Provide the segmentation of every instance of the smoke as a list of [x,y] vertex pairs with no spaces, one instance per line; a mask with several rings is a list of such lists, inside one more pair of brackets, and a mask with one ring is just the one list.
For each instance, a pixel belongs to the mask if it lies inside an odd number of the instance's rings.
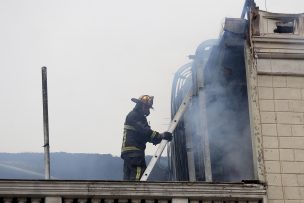
[[213,180],[224,181],[239,181],[253,178],[252,149],[250,134],[249,116],[247,90],[246,83],[246,75],[244,59],[244,46],[233,46],[229,47],[225,45],[227,41],[235,37],[232,33],[225,32],[218,46],[214,47],[213,52],[204,71],[205,86],[199,94],[205,94],[206,118],[206,131],[209,137],[210,151]]
[[[232,38],[237,37],[230,33],[225,32],[220,41],[217,45],[213,46],[212,50],[207,49],[206,44],[199,46],[195,58],[192,69],[194,74],[192,80],[196,85],[203,81],[204,86],[199,88],[198,95],[194,97],[191,105],[184,116],[183,125],[185,128],[185,139],[191,140],[194,159],[194,165],[197,180],[205,180],[203,157],[204,156],[203,133],[208,134],[213,181],[237,181],[253,179],[253,166],[252,147],[250,133],[248,103],[244,57],[244,46],[240,46],[239,42],[237,46],[226,46],[226,42]],[[188,154],[186,163],[191,165]],[[210,54],[210,56],[207,63],[206,60]],[[184,158],[179,155],[180,159]],[[190,167],[188,166],[188,172]]]
[[252,160],[252,147],[250,137],[250,133],[249,118],[247,96],[246,88],[240,83],[233,81],[225,83],[225,85],[213,83],[206,86],[205,92],[200,92],[200,94],[205,94],[207,98],[206,105],[207,130],[209,138],[211,161],[213,172],[214,180],[225,181],[240,181],[246,179],[253,179]]

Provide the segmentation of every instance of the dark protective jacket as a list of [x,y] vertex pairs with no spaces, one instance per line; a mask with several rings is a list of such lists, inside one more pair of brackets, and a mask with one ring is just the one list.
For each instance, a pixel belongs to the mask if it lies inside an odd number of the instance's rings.
[[127,116],[124,125],[124,131],[122,147],[121,152],[121,157],[123,158],[126,156],[132,156],[134,157],[139,156],[144,157],[145,155],[144,150],[145,152],[146,144],[147,142],[151,142],[155,145],[161,142],[162,139],[160,135],[157,131],[153,131],[149,125],[145,116],[141,109],[136,106]]

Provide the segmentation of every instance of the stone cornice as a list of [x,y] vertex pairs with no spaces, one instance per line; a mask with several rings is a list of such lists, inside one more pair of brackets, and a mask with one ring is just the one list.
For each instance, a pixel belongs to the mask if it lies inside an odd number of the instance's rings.
[[295,37],[291,35],[289,36],[279,36],[281,37],[276,36],[272,36],[254,37],[252,39],[254,50],[254,57],[256,58],[277,59],[304,59],[304,38],[302,37]]

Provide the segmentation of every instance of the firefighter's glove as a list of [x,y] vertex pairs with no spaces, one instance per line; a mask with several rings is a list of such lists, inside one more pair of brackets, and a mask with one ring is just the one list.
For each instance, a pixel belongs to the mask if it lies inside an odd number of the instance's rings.
[[164,139],[168,141],[171,141],[173,137],[172,134],[173,133],[167,132],[163,132],[161,135],[162,139]]

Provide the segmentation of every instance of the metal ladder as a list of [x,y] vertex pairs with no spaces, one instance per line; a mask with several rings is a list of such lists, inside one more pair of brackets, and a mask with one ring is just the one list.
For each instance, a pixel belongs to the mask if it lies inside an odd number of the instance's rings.
[[[184,98],[178,110],[170,124],[168,130],[166,130],[172,134],[183,115],[188,106],[191,101],[192,97],[192,88]],[[157,150],[153,156],[151,160],[143,174],[140,180],[141,181],[147,181],[148,178],[154,167],[156,163],[160,157],[165,147],[168,142],[167,140],[162,140]]]

